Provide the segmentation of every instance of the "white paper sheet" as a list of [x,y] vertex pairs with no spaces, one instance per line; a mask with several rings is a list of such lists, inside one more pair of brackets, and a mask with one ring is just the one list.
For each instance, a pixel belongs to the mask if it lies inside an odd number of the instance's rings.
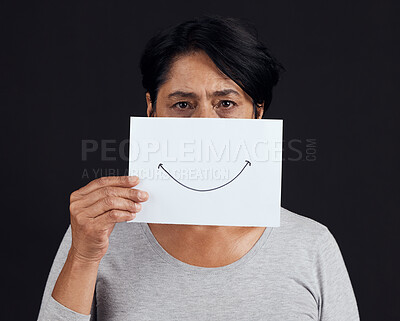
[[129,175],[137,175],[141,180],[135,188],[147,191],[149,195],[148,201],[142,203],[142,209],[132,222],[203,225],[242,226],[266,226],[275,227],[280,226],[282,146],[282,120],[250,119],[139,117],[131,117],[129,165]]

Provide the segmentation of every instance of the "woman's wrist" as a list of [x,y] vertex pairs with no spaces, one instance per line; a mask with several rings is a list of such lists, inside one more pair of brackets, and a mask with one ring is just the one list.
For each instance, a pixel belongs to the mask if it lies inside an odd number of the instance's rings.
[[74,264],[74,266],[85,268],[83,267],[98,267],[100,263],[101,259],[95,259],[87,258],[81,255],[76,251],[74,247],[71,246],[67,257],[67,261]]

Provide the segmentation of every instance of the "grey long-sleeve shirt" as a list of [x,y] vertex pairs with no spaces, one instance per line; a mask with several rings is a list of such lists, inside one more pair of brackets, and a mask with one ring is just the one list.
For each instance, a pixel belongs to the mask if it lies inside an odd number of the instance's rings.
[[106,320],[110,321],[137,320],[250,320],[289,321],[293,320],[352,321],[359,320],[357,305],[350,280],[338,245],[329,230],[322,224],[281,208],[281,226],[277,228],[267,228],[251,250],[240,259],[226,266],[214,268],[192,266],[176,259],[164,250],[153,235],[147,223],[118,223],[111,235],[108,252],[101,261],[98,273],[91,315],[83,315],[66,308],[51,297],[53,287],[66,259],[71,242],[71,232],[69,227],[57,253],[46,284],[38,320],[43,321],[71,321]]

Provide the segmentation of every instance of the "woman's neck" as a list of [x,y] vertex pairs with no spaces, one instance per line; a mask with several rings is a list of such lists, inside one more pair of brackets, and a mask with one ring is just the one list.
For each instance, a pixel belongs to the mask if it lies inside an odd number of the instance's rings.
[[171,255],[177,259],[188,264],[206,267],[218,267],[230,264],[238,260],[246,254],[254,245],[258,240],[264,231],[266,227],[247,227],[225,226],[189,225],[165,224],[160,224],[148,223],[150,229],[160,245]]

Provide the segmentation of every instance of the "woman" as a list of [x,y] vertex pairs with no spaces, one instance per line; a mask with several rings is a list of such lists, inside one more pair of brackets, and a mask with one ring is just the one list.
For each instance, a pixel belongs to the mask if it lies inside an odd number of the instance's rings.
[[[342,256],[333,236],[325,226],[282,208],[280,228],[211,226],[142,223],[116,224],[136,218],[144,202],[151,196],[151,191],[141,191],[134,188],[138,183],[139,177],[108,177],[95,180],[71,194],[70,203],[71,224],[66,233],[52,266],[43,297],[39,320],[243,320],[359,320],[358,310],[351,284]],[[183,23],[164,31],[150,40],[142,57],[141,67],[149,117],[197,117],[262,118],[271,101],[273,88],[278,81],[282,67],[259,41],[255,31],[241,21],[216,17],[206,17]]]

